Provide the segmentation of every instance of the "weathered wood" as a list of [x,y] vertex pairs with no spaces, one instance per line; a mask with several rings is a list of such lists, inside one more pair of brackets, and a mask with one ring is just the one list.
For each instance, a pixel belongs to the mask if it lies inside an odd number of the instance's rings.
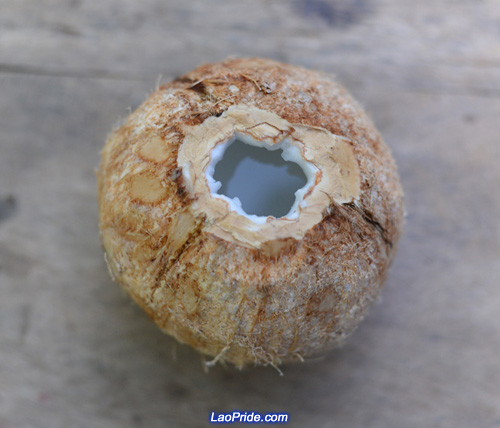
[[[0,299],[0,428],[37,427],[195,427],[207,425],[209,412],[235,409],[290,412],[290,426],[341,427],[500,427],[500,295],[497,288],[500,275],[500,143],[500,4],[495,0],[473,1],[319,0],[165,1],[15,0],[0,4]],[[199,355],[165,337],[109,278],[98,241],[94,168],[98,165],[100,148],[111,127],[154,88],[160,75],[167,81],[203,62],[219,60],[229,55],[258,55],[333,72],[368,109],[397,159],[406,193],[407,226],[382,299],[344,348],[315,361],[286,367],[282,378],[272,368],[238,371],[217,367],[204,374]]]
[[141,2],[110,0],[98,3],[80,0],[63,2],[21,0],[4,3],[0,16],[1,71],[19,73],[155,80],[160,73],[166,78],[180,74],[203,62],[223,59],[228,55],[265,56],[337,73],[346,83],[425,92],[498,96],[500,91],[500,55],[498,31],[500,12],[497,0],[452,0],[409,2],[355,0],[337,1],[319,0],[265,1],[243,0],[236,3],[222,0],[182,2],[151,0]]

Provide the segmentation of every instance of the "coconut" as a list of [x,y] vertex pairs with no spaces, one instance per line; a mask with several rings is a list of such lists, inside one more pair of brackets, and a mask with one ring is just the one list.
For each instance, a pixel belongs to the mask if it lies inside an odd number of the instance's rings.
[[[107,138],[98,175],[101,238],[111,274],[162,330],[214,359],[241,367],[250,364],[278,364],[303,358],[342,344],[378,296],[396,248],[403,221],[402,191],[393,157],[373,125],[358,103],[329,75],[265,59],[231,59],[202,66],[158,89]],[[224,194],[218,175],[218,167],[224,163],[237,172],[237,158],[225,158],[236,144],[261,154],[239,179],[239,195]],[[280,179],[277,174],[265,175],[263,169],[289,170],[291,164],[301,172],[302,184],[281,204]],[[283,165],[267,164],[266,159],[280,152]],[[253,191],[253,208],[243,200]],[[259,203],[270,199],[276,207],[270,208]]]

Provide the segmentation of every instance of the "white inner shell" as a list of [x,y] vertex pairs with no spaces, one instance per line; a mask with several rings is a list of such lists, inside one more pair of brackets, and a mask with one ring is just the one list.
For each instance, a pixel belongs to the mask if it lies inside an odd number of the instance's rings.
[[[316,175],[318,168],[303,158],[300,148],[287,138],[277,144],[256,140],[249,136],[241,133],[236,133],[234,137],[226,142],[217,144],[211,152],[211,159],[205,171],[206,177],[212,197],[222,199],[228,203],[229,209],[257,224],[264,224],[269,219],[277,218],[271,215],[256,215],[245,212],[238,196],[232,197],[217,193],[222,186],[221,182],[213,178],[217,164],[222,160],[227,149],[235,142],[241,142],[251,146],[264,148],[270,151],[282,150],[281,156],[283,160],[297,164],[302,170],[307,180],[304,185],[294,192],[295,199],[289,211],[283,216],[278,218],[286,218],[292,220],[298,219],[300,208],[304,208],[307,204],[304,197],[315,183]],[[252,186],[252,181],[257,177],[266,175],[273,181],[270,185],[282,187],[289,191],[291,183],[305,183],[289,172],[282,170],[287,165],[270,165],[248,157],[243,159],[243,161],[251,160],[251,164],[246,163],[247,168],[251,165],[252,171],[251,176],[243,177],[238,181],[238,173],[235,172],[230,180],[236,180],[233,184],[233,194],[237,193],[243,198],[244,189]],[[286,208],[276,203],[273,208],[286,213]],[[258,200],[252,200],[251,205],[258,204]]]

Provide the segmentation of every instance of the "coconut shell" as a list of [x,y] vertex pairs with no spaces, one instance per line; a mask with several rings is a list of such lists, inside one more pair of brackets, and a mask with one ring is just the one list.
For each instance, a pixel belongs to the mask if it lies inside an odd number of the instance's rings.
[[[269,60],[253,59],[229,59],[219,63],[204,65],[158,89],[110,135],[102,152],[102,161],[98,172],[100,231],[110,272],[162,330],[217,361],[232,363],[239,367],[251,364],[278,364],[299,359],[341,345],[362,319],[368,308],[378,296],[394,254],[403,223],[402,191],[393,158],[374,126],[357,102],[329,75]],[[231,210],[228,203],[210,194],[205,173],[213,148],[233,137],[237,132],[272,145],[288,139],[298,146],[304,159],[318,167],[315,182],[305,197],[296,219],[270,217],[260,226]]]

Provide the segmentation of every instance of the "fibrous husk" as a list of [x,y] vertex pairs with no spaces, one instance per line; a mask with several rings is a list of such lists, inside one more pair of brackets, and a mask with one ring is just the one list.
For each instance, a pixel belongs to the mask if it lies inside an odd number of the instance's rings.
[[[209,356],[241,366],[249,364],[279,364],[304,357],[341,344],[360,322],[367,309],[378,295],[394,253],[403,222],[402,192],[395,165],[387,147],[362,109],[345,90],[328,75],[264,59],[232,59],[219,63],[205,65],[157,89],[106,141],[98,174],[101,235],[111,273],[164,331]],[[317,168],[314,185],[309,189],[295,219],[270,217],[259,225],[231,210],[227,202],[211,194],[206,177],[206,170],[213,148],[230,140],[238,132],[270,146],[285,140],[299,148],[303,157]]]

